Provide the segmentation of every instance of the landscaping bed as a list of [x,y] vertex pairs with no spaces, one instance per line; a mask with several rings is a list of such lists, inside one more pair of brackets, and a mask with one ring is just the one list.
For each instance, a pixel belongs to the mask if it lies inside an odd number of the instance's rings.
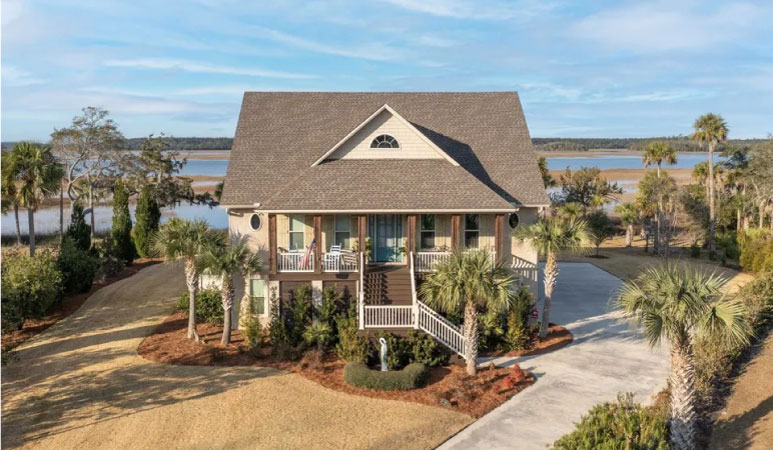
[[497,357],[504,356],[516,357],[542,354],[557,350],[568,345],[573,341],[573,337],[570,331],[564,327],[556,324],[550,323],[548,333],[545,339],[539,340],[536,333],[532,334],[530,338],[529,344],[526,349],[522,350],[502,351],[503,350],[485,351],[481,351],[481,356]]
[[[354,387],[345,383],[343,374],[346,363],[333,353],[327,353],[321,357],[314,351],[309,351],[298,361],[282,361],[271,355],[268,347],[256,352],[248,351],[244,337],[238,330],[234,330],[231,344],[223,347],[219,342],[222,331],[222,326],[208,323],[199,323],[196,328],[201,338],[200,344],[186,338],[187,318],[183,312],[176,312],[169,317],[149,336],[139,345],[138,352],[143,358],[156,362],[179,365],[220,366],[264,366],[277,368],[298,374],[327,388],[351,394],[383,399],[407,401],[454,410],[475,417],[481,417],[533,383],[535,379],[531,373],[524,372],[521,379],[514,383],[504,380],[514,374],[513,368],[489,367],[481,368],[476,376],[467,375],[463,366],[453,365],[429,368],[427,382],[423,387],[406,391],[378,391]],[[546,343],[554,342],[549,339]]]
[[95,292],[104,287],[133,275],[144,268],[161,262],[161,259],[144,258],[135,260],[131,266],[126,266],[117,275],[98,281],[94,281],[90,289],[86,292],[65,296],[61,301],[56,303],[50,311],[42,318],[25,320],[21,328],[7,333],[2,334],[2,346],[5,351],[11,350],[25,342],[74,312]]

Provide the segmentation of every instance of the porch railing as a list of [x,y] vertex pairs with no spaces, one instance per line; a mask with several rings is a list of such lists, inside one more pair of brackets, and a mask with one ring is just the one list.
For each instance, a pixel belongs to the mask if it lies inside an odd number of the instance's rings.
[[280,272],[314,272],[314,251],[307,255],[305,252],[300,252],[296,253],[292,252],[278,252],[277,257],[277,270]]
[[322,260],[322,270],[325,272],[357,272],[358,270],[357,257],[355,253],[341,252],[343,253],[324,253]]
[[415,324],[414,311],[413,305],[364,305],[364,320],[365,328],[413,328]]
[[[416,252],[416,260],[415,271],[419,273],[430,272],[435,271],[435,266],[448,260],[451,256],[451,252],[441,251],[433,251],[429,252]],[[489,252],[490,257],[494,260],[496,259],[496,252]]]
[[521,278],[521,282],[526,285],[535,292],[538,287],[539,277],[539,269],[537,265],[533,263],[513,255],[512,258],[511,269]]

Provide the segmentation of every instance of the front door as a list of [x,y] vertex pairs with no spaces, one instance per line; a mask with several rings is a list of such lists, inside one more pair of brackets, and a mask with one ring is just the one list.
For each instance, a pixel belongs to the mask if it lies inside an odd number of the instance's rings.
[[401,253],[400,249],[402,238],[402,216],[394,214],[386,214],[384,215],[374,215],[370,216],[369,225],[369,232],[373,246],[372,262],[394,262],[401,261]]

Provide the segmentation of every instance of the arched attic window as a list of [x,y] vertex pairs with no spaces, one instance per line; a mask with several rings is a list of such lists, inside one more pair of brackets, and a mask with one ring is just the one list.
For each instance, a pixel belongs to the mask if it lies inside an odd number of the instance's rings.
[[399,148],[399,144],[397,140],[392,136],[386,134],[382,134],[373,139],[370,145],[370,148],[392,148],[394,149]]

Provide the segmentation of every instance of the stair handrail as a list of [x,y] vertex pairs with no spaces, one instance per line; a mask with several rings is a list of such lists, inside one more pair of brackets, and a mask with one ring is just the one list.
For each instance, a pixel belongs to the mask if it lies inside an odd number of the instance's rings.
[[457,325],[451,322],[426,304],[420,301],[417,301],[419,308],[432,317],[442,323],[447,327],[453,332],[463,338],[464,338],[463,331],[463,327]]
[[419,316],[418,301],[416,289],[415,269],[414,264],[414,253],[412,250],[409,254],[410,266],[410,278],[411,284],[412,302],[412,306],[414,326],[415,329],[419,329]]
[[364,317],[364,305],[365,293],[364,274],[365,270],[364,259],[364,254],[361,250],[359,253],[360,257],[359,259],[360,267],[359,265],[360,279],[360,286],[358,298],[359,302],[359,329],[362,330],[365,328]]

